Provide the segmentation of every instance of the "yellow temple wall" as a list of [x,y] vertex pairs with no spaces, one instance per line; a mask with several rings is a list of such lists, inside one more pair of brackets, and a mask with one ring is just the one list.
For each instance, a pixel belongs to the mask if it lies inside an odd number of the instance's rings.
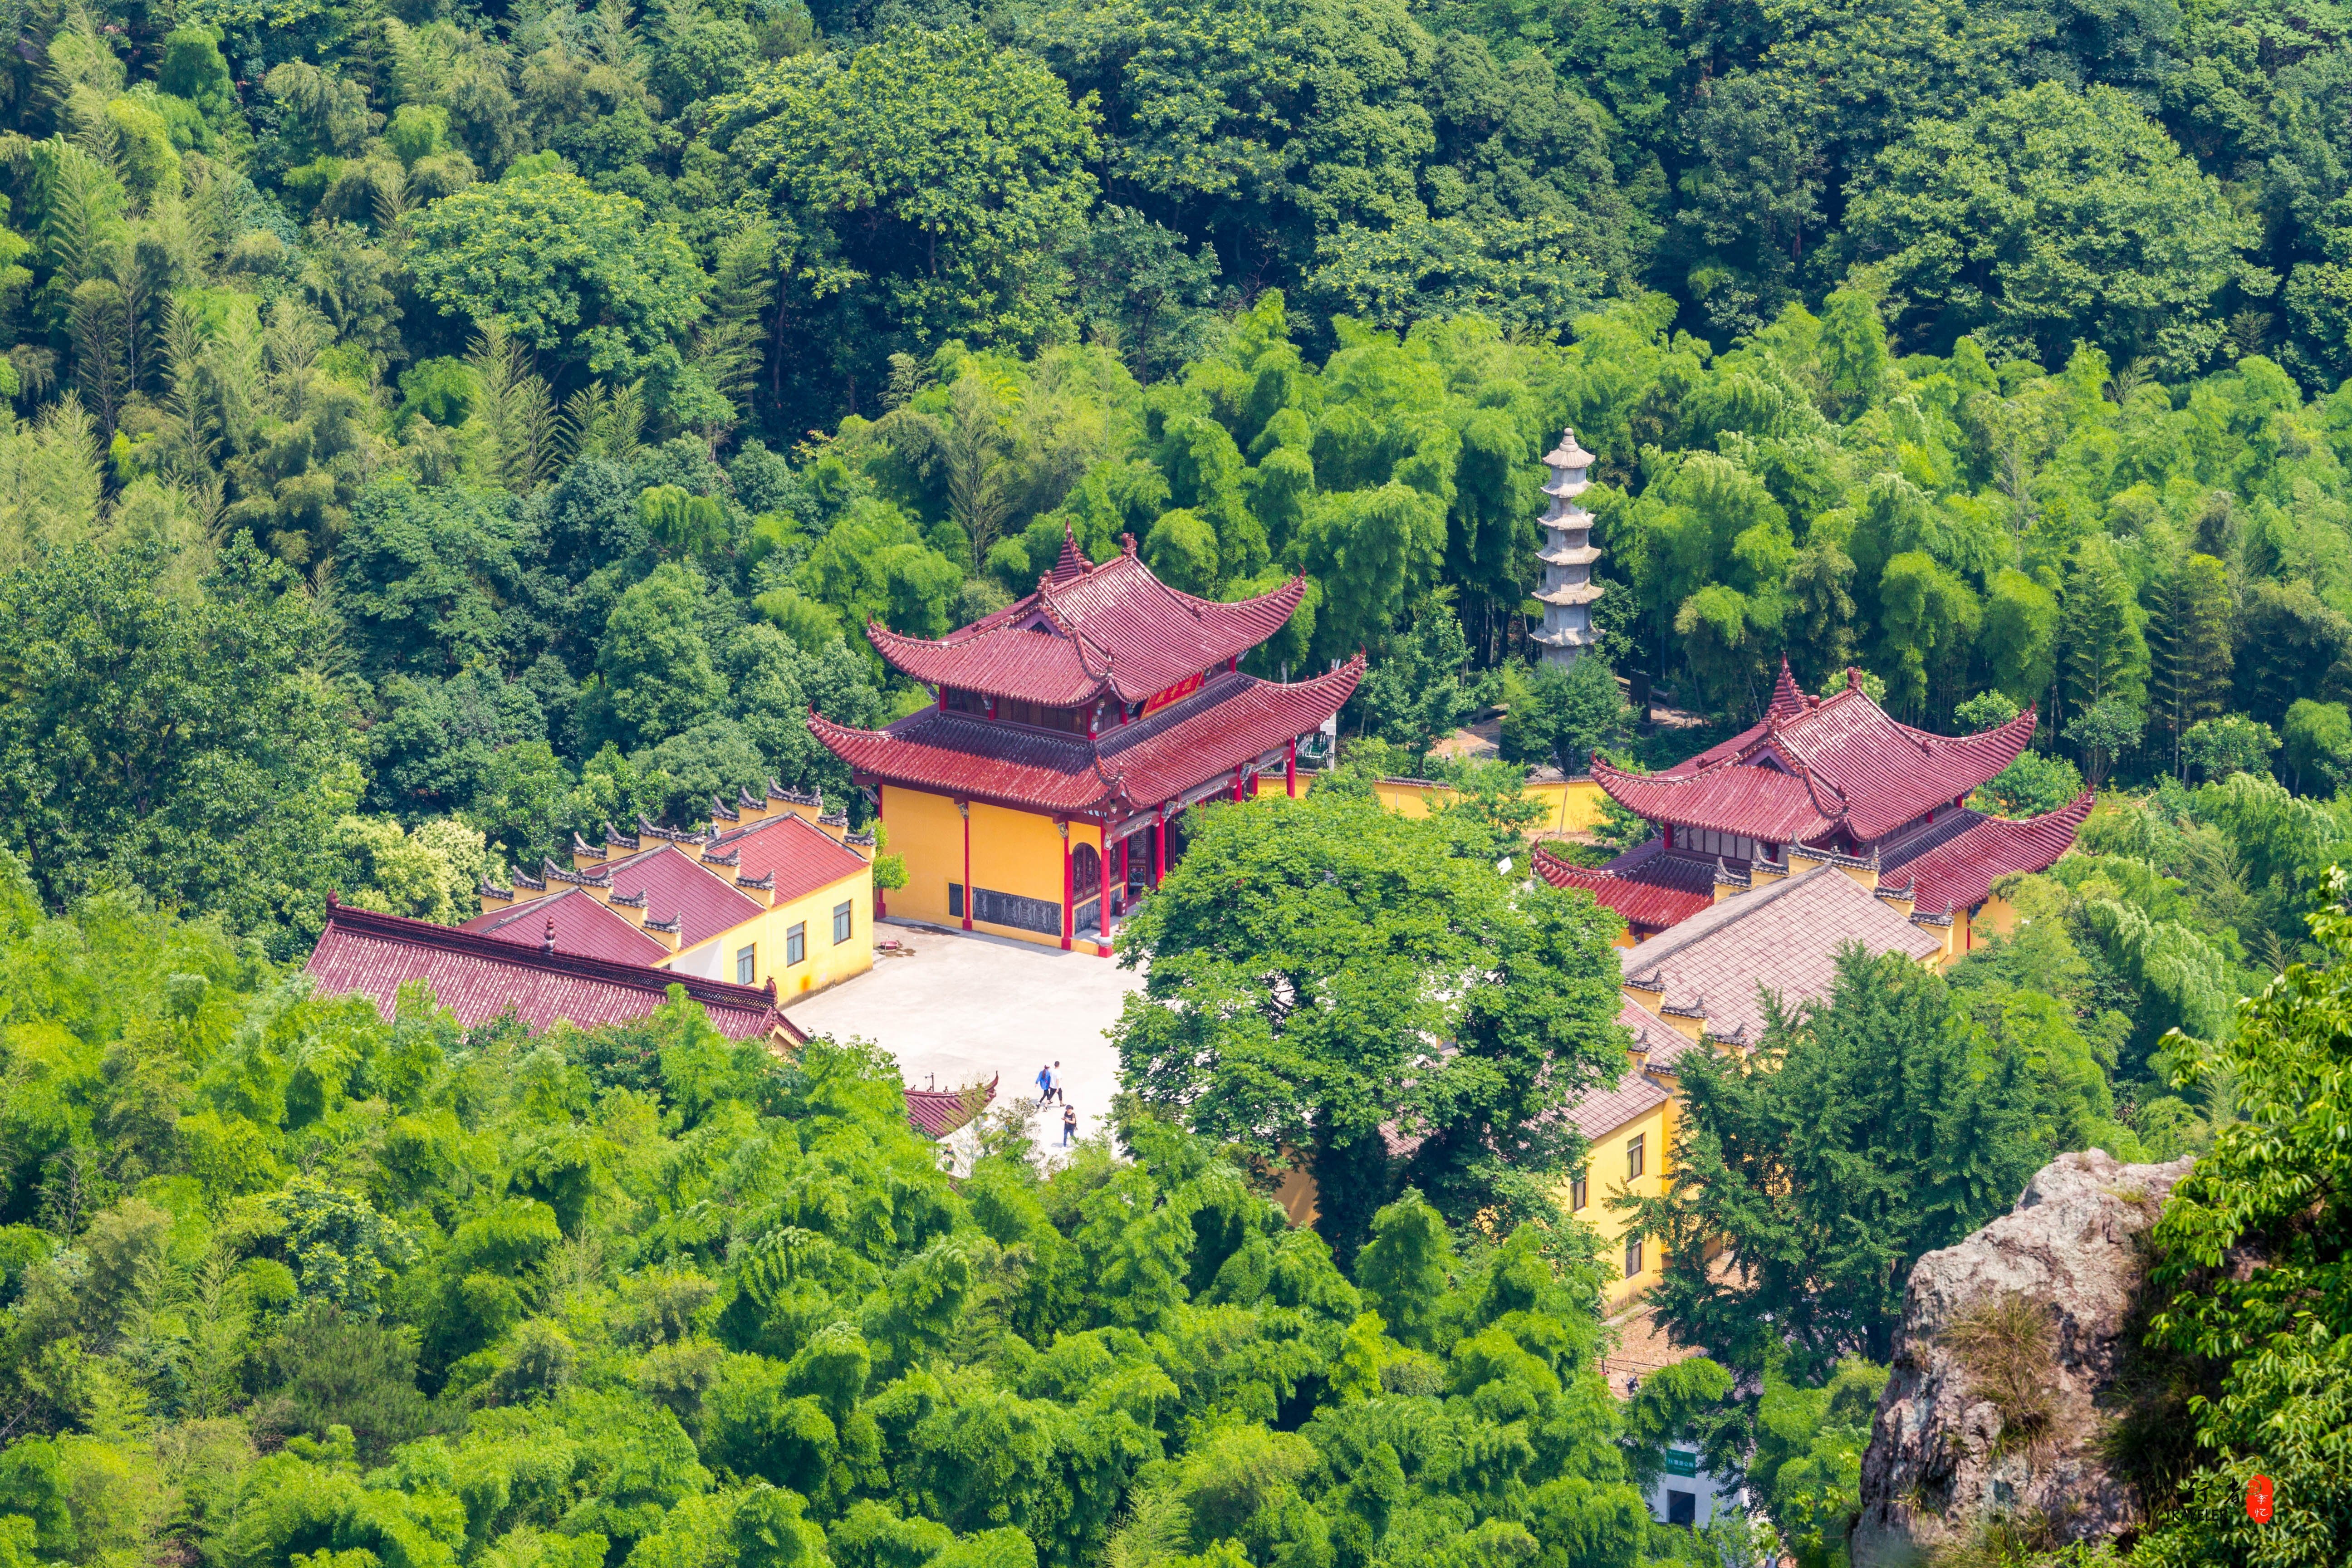
[[[723,944],[721,979],[735,979],[737,955],[744,945],[754,945],[755,985],[774,977],[780,1004],[793,1001],[870,970],[873,966],[872,874],[869,867],[768,910],[729,933]],[[805,955],[798,964],[786,963],[788,933],[794,923],[805,926]],[[838,944],[834,941],[834,910],[845,901],[849,904],[850,933]]]
[[[1591,1226],[1601,1238],[1604,1296],[1613,1307],[1656,1285],[1663,1274],[1664,1248],[1655,1239],[1644,1240],[1641,1271],[1629,1277],[1624,1272],[1624,1237],[1631,1216],[1608,1206],[1608,1200],[1625,1191],[1644,1198],[1662,1195],[1665,1190],[1668,1157],[1679,1107],[1673,1098],[1591,1141],[1585,1207],[1571,1211],[1572,1182],[1562,1176],[1554,1193],[1557,1203],[1575,1219]],[[1643,1141],[1644,1173],[1640,1178],[1626,1179],[1629,1146],[1637,1136]]]
[[[1522,790],[1523,797],[1538,803],[1545,812],[1535,825],[1538,831],[1582,832],[1601,819],[1604,795],[1591,779],[1530,780]],[[1448,786],[1428,781],[1391,778],[1376,781],[1375,795],[1384,807],[1406,817],[1423,817],[1454,800],[1457,793]]]
[[[961,929],[962,916],[950,913],[947,889],[964,879],[963,822],[951,798],[889,784],[881,785],[881,811],[892,852],[904,857],[908,885],[887,893],[887,910],[892,916]],[[1063,842],[1052,817],[976,802],[971,805],[971,877],[975,886],[1059,905],[1063,898]],[[1058,947],[1059,932],[1036,932],[974,919],[972,931]],[[1102,844],[1098,828],[1075,822],[1070,828],[1070,846]],[[1089,952],[1098,951],[1095,942],[1080,938],[1073,947]]]

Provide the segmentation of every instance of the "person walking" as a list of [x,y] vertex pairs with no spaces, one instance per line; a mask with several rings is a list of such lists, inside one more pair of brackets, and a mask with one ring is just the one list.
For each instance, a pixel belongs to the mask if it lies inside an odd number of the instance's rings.
[[1063,1139],[1061,1146],[1067,1148],[1073,1143],[1077,1126],[1077,1114],[1074,1107],[1065,1102],[1062,1121]]
[[1042,1064],[1039,1072],[1036,1076],[1035,1081],[1039,1089],[1039,1101],[1040,1105],[1051,1102],[1054,1094],[1052,1068]]
[[1063,1075],[1061,1063],[1057,1059],[1052,1065],[1052,1090],[1055,1100],[1066,1105],[1066,1083]]

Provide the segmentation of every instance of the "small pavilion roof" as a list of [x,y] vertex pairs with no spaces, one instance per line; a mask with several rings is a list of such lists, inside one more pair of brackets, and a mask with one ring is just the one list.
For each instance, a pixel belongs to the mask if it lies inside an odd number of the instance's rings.
[[1000,1079],[994,1076],[984,1085],[976,1084],[955,1089],[918,1089],[908,1087],[904,1091],[908,1121],[916,1130],[935,1140],[949,1136],[971,1121],[993,1100]]
[[1536,873],[1555,888],[1580,889],[1621,914],[1632,928],[1660,931],[1714,904],[1714,863],[1666,853],[1662,840],[1654,839],[1599,868],[1578,868],[1568,863],[1541,843],[1536,846],[1532,861]]
[[1230,604],[1199,598],[1166,585],[1138,558],[1130,535],[1118,556],[1100,565],[1089,564],[1067,539],[1057,568],[1041,578],[1035,592],[983,619],[935,640],[905,637],[878,625],[867,626],[869,640],[894,668],[926,684],[1063,707],[1075,707],[1108,692],[1129,703],[1146,700],[1256,647],[1286,625],[1306,590],[1301,577],[1262,596]]
[[773,904],[781,905],[868,869],[868,860],[799,814],[785,812],[720,833],[712,847],[723,853],[740,853],[738,876],[754,879],[774,875]]
[[1619,954],[1627,985],[1662,990],[1661,1007],[1704,1019],[1707,1033],[1753,1044],[1761,1037],[1766,1023],[1759,989],[1776,993],[1789,1008],[1827,993],[1834,975],[1837,952],[1853,942],[1875,954],[1898,951],[1921,961],[1942,950],[1942,937],[1916,925],[1836,866],[1826,865],[1720,902]]
[[1964,809],[1889,847],[1882,854],[1881,886],[1911,881],[1916,909],[1929,913],[1969,910],[1987,899],[1993,881],[2009,873],[2044,871],[2067,852],[2095,800],[2087,791],[2059,810],[2029,819],[2003,819]]
[[852,729],[813,713],[807,722],[815,737],[853,769],[888,783],[941,795],[1061,815],[1100,816],[1156,806],[1319,726],[1343,705],[1360,680],[1365,665],[1361,657],[1311,680],[1281,685],[1234,673],[1221,674],[1188,698],[1137,721],[1088,738],[929,709],[878,731]]
[[634,922],[614,912],[581,887],[571,886],[498,910],[485,910],[457,929],[537,949],[545,942],[552,921],[552,939],[558,952],[649,966],[667,954],[668,949]]
[[2032,740],[2036,717],[2031,707],[2006,724],[1970,736],[1945,737],[1897,722],[1878,707],[1850,670],[1848,687],[1825,699],[1807,698],[1784,669],[1764,722],[1678,766],[1658,774],[1633,774],[1596,762],[1592,776],[1612,798],[1650,820],[1752,837],[1774,842],[1805,842],[1840,827],[1856,843],[1869,843],[1934,808],[1958,800],[2006,768]]
[[304,969],[325,993],[364,994],[389,1018],[400,986],[415,980],[428,984],[440,1005],[470,1029],[511,1011],[534,1033],[562,1021],[585,1026],[642,1019],[663,1003],[674,984],[701,1005],[714,1027],[734,1039],[804,1037],[776,1011],[773,990],[736,985],[638,964],[539,948],[499,936],[352,908],[330,899],[327,923]]

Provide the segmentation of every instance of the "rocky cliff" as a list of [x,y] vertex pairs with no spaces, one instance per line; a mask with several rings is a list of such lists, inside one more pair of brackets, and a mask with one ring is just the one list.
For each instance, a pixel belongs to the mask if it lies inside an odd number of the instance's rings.
[[1967,1540],[1995,1517],[2025,1523],[2053,1541],[2095,1540],[2128,1531],[2140,1517],[2132,1489],[2105,1461],[2101,1440],[2115,1418],[2116,1384],[2137,1338],[2136,1295],[2149,1261],[2148,1234],[2169,1191],[2192,1163],[2127,1166],[2097,1150],[2063,1156],[2037,1173],[2012,1211],[1952,1247],[1923,1256],[1908,1279],[1904,1325],[1861,1472],[1862,1516],[1851,1538],[1853,1568],[1919,1563],[1938,1545]]

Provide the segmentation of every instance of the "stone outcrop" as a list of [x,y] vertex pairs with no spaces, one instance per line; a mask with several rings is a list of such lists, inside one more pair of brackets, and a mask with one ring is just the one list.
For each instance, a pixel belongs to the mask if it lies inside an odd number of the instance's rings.
[[2054,1541],[2116,1536],[2138,1523],[2137,1500],[2102,1458],[2100,1438],[2113,1419],[2115,1384],[2137,1336],[2137,1292],[2151,1258],[2147,1237],[2168,1194],[2192,1162],[2127,1166],[2095,1150],[2063,1156],[2036,1173],[2013,1210],[1954,1247],[1921,1257],[1908,1280],[1903,1329],[1861,1471],[1862,1515],[1851,1537],[1853,1568],[1887,1568],[1922,1562],[1937,1545],[1967,1539],[1994,1516],[2029,1521]]

